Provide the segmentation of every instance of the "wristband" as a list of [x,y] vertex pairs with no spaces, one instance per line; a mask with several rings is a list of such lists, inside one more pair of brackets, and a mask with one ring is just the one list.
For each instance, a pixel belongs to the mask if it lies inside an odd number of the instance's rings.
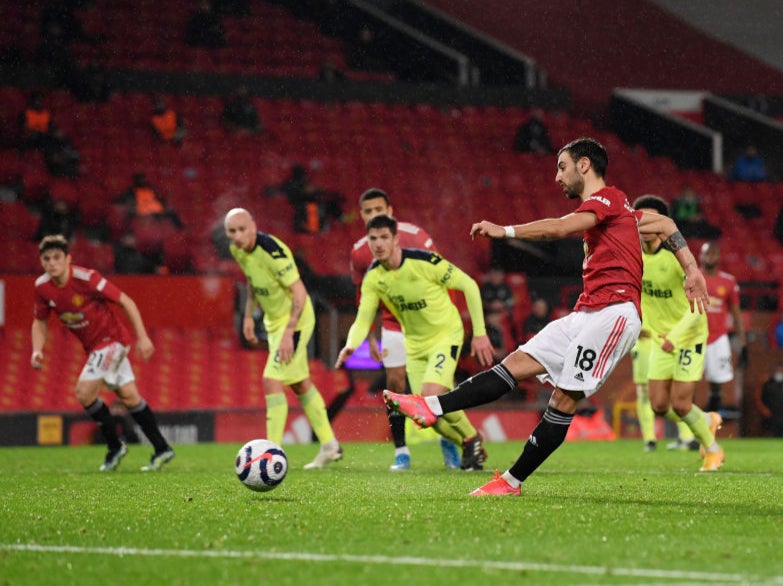
[[515,236],[515,231],[514,226],[510,225],[508,225],[504,227],[505,233],[505,237],[508,238],[514,238]]

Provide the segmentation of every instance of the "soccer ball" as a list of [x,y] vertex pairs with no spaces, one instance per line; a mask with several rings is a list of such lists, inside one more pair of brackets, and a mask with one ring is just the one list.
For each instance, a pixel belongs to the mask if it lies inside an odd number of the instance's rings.
[[285,452],[274,442],[264,439],[256,439],[248,442],[240,449],[236,457],[235,465],[237,477],[245,486],[254,491],[265,492],[276,488],[285,479],[288,468],[288,462]]

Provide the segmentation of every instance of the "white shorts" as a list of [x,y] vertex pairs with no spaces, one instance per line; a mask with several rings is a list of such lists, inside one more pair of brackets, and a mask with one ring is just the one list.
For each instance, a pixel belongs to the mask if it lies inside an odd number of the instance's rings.
[[567,391],[581,391],[588,397],[595,393],[603,384],[619,362],[630,350],[636,341],[641,328],[641,321],[633,302],[609,305],[601,310],[573,312],[548,324],[529,341],[518,348],[535,359],[546,369],[546,373],[538,376],[539,380]]
[[382,362],[385,368],[401,367],[406,365],[406,354],[404,338],[404,334],[400,331],[395,331],[382,328],[381,338]]
[[705,377],[708,382],[721,384],[729,382],[734,379],[733,362],[730,342],[728,335],[724,334],[711,343],[706,346],[704,369],[704,373]]
[[127,356],[131,347],[115,342],[90,353],[84,366],[79,376],[79,380],[91,381],[96,380],[103,380],[109,388],[116,389],[136,380],[129,360]]

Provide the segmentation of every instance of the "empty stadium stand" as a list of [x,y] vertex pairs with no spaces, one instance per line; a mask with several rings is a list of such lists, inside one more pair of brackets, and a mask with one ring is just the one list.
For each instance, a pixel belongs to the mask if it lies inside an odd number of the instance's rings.
[[[130,226],[147,245],[161,245],[170,273],[223,274],[241,278],[234,262],[219,259],[209,236],[229,208],[242,205],[253,212],[261,229],[282,237],[317,275],[347,275],[348,250],[363,231],[355,210],[359,194],[372,185],[389,191],[399,217],[425,226],[444,255],[477,278],[488,268],[491,253],[488,241],[471,241],[467,234],[471,222],[481,218],[507,223],[567,214],[574,208],[553,181],[556,170],[552,157],[516,153],[511,148],[517,125],[531,113],[523,106],[443,106],[351,100],[325,101],[253,97],[265,129],[258,137],[228,135],[219,124],[223,97],[169,92],[164,97],[184,118],[189,134],[180,148],[158,143],[148,127],[154,95],[143,91],[116,91],[106,103],[80,103],[65,89],[46,90],[45,101],[82,154],[83,174],[74,181],[52,181],[38,152],[19,155],[11,144],[16,115],[24,106],[27,89],[0,86],[0,120],[3,124],[0,179],[23,184],[22,201],[0,201],[0,231],[5,249],[0,257],[0,274],[35,275],[40,271],[33,235],[37,226],[36,207],[47,194],[79,202],[83,228],[74,242],[73,258],[111,275],[114,263],[112,244],[91,239],[89,229],[107,225],[113,239]],[[105,36],[105,45],[79,42],[72,50],[80,62],[96,58],[112,69],[312,78],[327,57],[346,67],[343,42],[321,34],[315,23],[299,21],[275,2],[254,2],[251,17],[225,19],[229,47],[213,51],[189,48],[180,39],[192,3],[185,1],[96,0],[90,9],[79,11],[87,31]],[[610,156],[608,179],[633,197],[652,192],[671,199],[688,184],[700,195],[708,222],[723,228],[723,267],[746,283],[779,282],[783,277],[783,246],[772,238],[773,221],[783,203],[783,184],[739,185],[711,172],[680,169],[670,160],[622,143],[617,136],[572,111],[548,109],[543,117],[557,146],[581,135],[595,136],[607,146]],[[150,328],[158,351],[152,362],[134,362],[142,391],[158,410],[221,409],[263,406],[259,377],[266,354],[241,349],[233,329]],[[29,329],[0,327],[0,411],[79,411],[70,391],[83,361],[82,350],[64,330],[52,327],[45,370],[32,372],[29,366]],[[263,188],[283,182],[294,164],[305,164],[315,185],[344,194],[346,218],[319,234],[301,234],[293,230],[293,210],[283,196],[264,196]],[[181,215],[186,233],[161,235],[129,222],[112,202],[140,170]],[[0,43],[32,59],[37,48],[38,21],[47,1],[35,0],[0,4]],[[319,360],[312,360],[313,375],[326,396],[341,390],[344,379]],[[528,304],[524,275],[509,275],[520,300],[514,320],[520,320]],[[393,75],[347,71],[351,79],[393,81]],[[735,206],[750,203],[758,206],[762,215],[747,219]],[[587,99],[602,99],[603,86],[582,87]],[[552,61],[551,73],[569,77],[561,62]],[[552,39],[549,29],[536,43]],[[135,17],[145,26],[128,27]],[[497,2],[497,14],[508,14]]]

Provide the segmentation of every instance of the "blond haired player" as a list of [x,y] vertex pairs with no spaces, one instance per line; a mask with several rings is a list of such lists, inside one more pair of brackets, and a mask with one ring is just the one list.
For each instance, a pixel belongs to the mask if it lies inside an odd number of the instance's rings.
[[281,444],[288,413],[288,406],[284,387],[289,386],[297,397],[321,445],[320,450],[313,461],[305,465],[305,469],[321,468],[342,458],[343,453],[330,424],[322,396],[310,379],[307,352],[307,346],[315,326],[315,316],[312,303],[289,248],[276,237],[259,231],[250,213],[243,208],[234,208],[227,213],[224,221],[226,234],[231,241],[230,251],[247,278],[247,295],[243,319],[243,334],[250,343],[258,343],[255,333],[254,311],[258,306],[263,312],[264,324],[268,334],[269,356],[263,374],[263,382],[267,411],[267,439]]

